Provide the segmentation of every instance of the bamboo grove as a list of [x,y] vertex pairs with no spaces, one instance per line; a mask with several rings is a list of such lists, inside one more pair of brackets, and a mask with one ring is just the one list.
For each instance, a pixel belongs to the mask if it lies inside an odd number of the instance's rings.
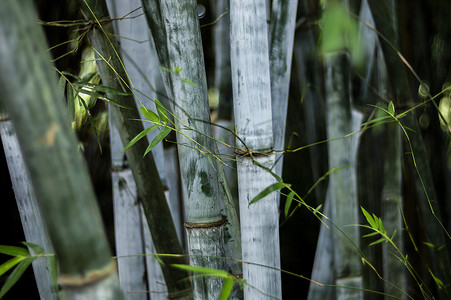
[[451,34],[448,16],[451,6],[447,0],[266,0],[65,0],[61,1],[3,0],[0,4],[0,134],[6,163],[0,174],[9,180],[2,183],[4,229],[18,227],[24,235],[23,239],[0,237],[0,299],[39,297],[43,299],[411,299],[451,299],[450,147],[451,121]]

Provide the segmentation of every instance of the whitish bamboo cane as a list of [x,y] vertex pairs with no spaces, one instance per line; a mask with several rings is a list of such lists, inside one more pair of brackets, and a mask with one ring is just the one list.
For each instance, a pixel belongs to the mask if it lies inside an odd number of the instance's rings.
[[[317,245],[317,250],[315,254],[314,264],[313,266],[311,278],[314,282],[310,283],[308,295],[308,300],[319,300],[323,299],[334,300],[336,299],[336,287],[330,287],[319,286],[316,282],[320,283],[320,284],[333,286],[335,283],[334,271],[335,267],[334,256],[334,235],[331,227],[327,227],[326,224],[329,225],[324,217],[322,219],[325,223],[321,224]],[[323,213],[326,217],[331,215],[331,207],[329,193],[327,193],[326,200],[324,206]]]
[[[287,116],[288,100],[291,69],[296,19],[298,0],[274,0],[272,6],[270,45],[270,68],[271,84],[272,118],[274,141],[274,149],[277,151],[284,151],[285,131]],[[277,154],[276,159],[275,172],[278,176],[282,176],[283,154]]]
[[[399,52],[395,52],[399,49],[395,4],[392,0],[375,1],[371,0],[368,2],[372,12],[376,27],[380,35],[378,36],[383,53],[387,70],[389,86],[392,99],[395,99],[395,108],[399,110],[404,110],[412,104],[412,98],[409,91],[409,85],[404,61],[400,58]],[[418,203],[425,226],[424,230],[426,234],[427,241],[438,247],[446,244],[445,234],[440,222],[441,218],[434,186],[429,165],[425,153],[424,145],[417,119],[415,117],[414,113],[408,113],[403,120],[403,124],[408,128],[413,130],[413,133],[409,132],[410,142],[412,149],[409,148],[404,151],[411,152],[412,150],[415,157],[413,164],[414,170],[418,172],[421,177],[416,176],[416,187],[419,198]],[[446,284],[450,281],[450,264],[449,251],[437,251],[437,248],[428,247],[431,261],[431,267],[433,274]],[[447,298],[445,294],[449,293],[448,288],[444,286],[439,286],[445,292],[440,294],[440,298]]]
[[273,175],[259,165],[269,168],[274,164],[271,103],[269,57],[265,3],[261,1],[241,0],[231,0],[230,5],[231,17],[231,51],[232,77],[234,100],[234,112],[237,134],[243,142],[237,142],[245,151],[237,159],[237,165],[239,188],[240,215],[242,239],[243,259],[252,263],[243,265],[243,277],[250,284],[245,287],[244,295],[246,299],[264,299],[272,297],[281,298],[280,252],[279,245],[278,214],[277,193],[272,193],[254,204],[248,204],[258,193],[276,181]]
[[[45,253],[54,253],[53,247],[50,241],[47,230],[44,226],[35,195],[25,164],[14,127],[6,112],[2,102],[0,100],[0,134],[11,180],[26,241],[40,246],[44,249]],[[39,294],[42,299],[59,299],[57,290],[55,290],[50,271],[51,269],[48,258],[41,258],[33,261],[32,265]],[[31,253],[34,254],[31,249]]]
[[59,278],[60,283],[66,287],[66,293],[69,299],[125,299],[119,287],[116,272],[116,266],[112,259],[103,225],[85,163],[77,147],[77,140],[71,128],[64,104],[62,95],[58,93],[56,75],[51,71],[50,59],[42,29],[37,24],[37,16],[32,2],[27,0],[13,1],[2,1],[0,13],[0,53],[3,58],[0,62],[0,82],[2,86],[0,94],[13,121],[42,215],[57,255],[61,272]]
[[[361,265],[360,258],[355,251],[354,246],[358,248],[360,239],[358,226],[349,226],[359,223],[356,187],[356,176],[353,164],[355,160],[355,151],[352,151],[352,142],[350,138],[331,141],[328,142],[329,156],[329,168],[333,170],[339,168],[344,168],[331,173],[329,185],[332,203],[332,222],[342,230],[345,236],[337,234],[334,240],[335,270],[335,278],[337,286],[352,286],[358,289],[337,289],[337,299],[358,299],[362,298],[362,291],[357,288],[362,288]],[[344,51],[325,54],[325,69],[327,112],[327,135],[329,140],[342,137],[352,132],[352,118],[350,98],[350,80],[349,55]]]
[[[127,158],[137,187],[138,198],[143,207],[155,247],[158,253],[173,254],[182,254],[182,250],[179,244],[174,224],[165,197],[161,180],[151,153],[143,157],[144,152],[148,146],[148,140],[142,139],[126,151]],[[114,36],[112,24],[107,22],[102,24],[102,28],[97,24],[90,27],[89,38],[100,59],[97,62],[104,85],[125,91],[129,91],[130,84],[117,52],[118,48]],[[143,130],[143,124],[134,120],[141,119],[132,95],[127,96],[109,95],[118,102],[127,107],[127,109],[121,109],[115,105],[111,106],[111,115],[117,126],[123,145],[127,144]],[[191,291],[189,283],[186,279],[188,273],[169,267],[172,263],[184,263],[181,257],[165,257],[161,259],[165,264],[163,272],[170,297],[183,298],[183,297],[191,298]],[[85,15],[95,23],[99,20],[110,19],[105,1],[88,0],[82,4]]]
[[[191,264],[218,269],[226,269],[234,275],[241,274],[241,265],[232,261],[225,262],[213,257],[224,256],[240,258],[240,243],[237,214],[228,190],[222,169],[215,156],[217,152],[215,143],[212,139],[205,73],[196,1],[192,0],[183,2],[170,0],[152,2],[142,1],[149,25],[154,39],[161,64],[168,70],[162,72],[165,81],[167,93],[172,98],[173,112],[177,119],[175,124],[182,132],[177,134],[178,149],[185,209],[187,238]],[[222,283],[222,279],[209,277],[197,277],[193,279],[195,297],[213,299],[218,298]]]

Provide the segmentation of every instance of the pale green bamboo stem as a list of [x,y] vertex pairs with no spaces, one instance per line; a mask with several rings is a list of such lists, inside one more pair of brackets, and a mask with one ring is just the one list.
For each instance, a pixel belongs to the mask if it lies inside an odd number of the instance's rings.
[[[178,240],[174,224],[165,197],[161,180],[151,153],[142,157],[148,145],[147,139],[142,139],[126,151],[127,158],[137,187],[138,199],[142,203],[151,234],[158,253],[171,254],[183,254]],[[111,23],[103,23],[101,28],[96,24],[90,29],[89,38],[98,55],[104,57],[97,61],[103,84],[124,91],[129,91],[130,84],[117,52],[118,48],[114,36],[114,31]],[[140,118],[133,96],[126,96],[108,95],[128,108],[123,110],[113,104],[111,107],[111,116],[116,124],[121,138],[122,144],[126,145],[133,138],[143,130],[143,124],[134,120]],[[190,286],[189,281],[185,280],[189,275],[185,272],[169,266],[174,263],[183,263],[183,257],[162,257],[164,263],[163,272],[170,296],[175,298],[190,297]],[[85,15],[92,20],[110,19],[105,1],[90,0],[82,3]]]
[[237,158],[241,230],[242,238],[243,260],[251,263],[243,265],[243,277],[250,284],[245,287],[244,293],[245,299],[258,299],[281,298],[281,286],[278,212],[278,193],[272,193],[253,205],[248,203],[262,190],[276,181],[272,174],[262,167],[271,168],[274,163],[271,100],[269,54],[265,2],[248,0],[231,0],[230,5],[232,78],[234,99],[234,114],[237,134],[240,139],[237,143],[238,147],[243,149],[243,154]]
[[85,163],[77,147],[77,140],[70,126],[69,117],[66,112],[62,95],[58,93],[56,76],[52,69],[43,31],[37,24],[37,15],[30,0],[8,0],[2,2],[0,13],[0,51],[2,58],[0,62],[0,82],[2,86],[0,94],[14,123],[40,208],[58,258],[60,269],[60,283],[64,285],[69,299],[100,299],[94,295],[104,295],[104,299],[125,299],[119,287],[115,270],[101,218]]

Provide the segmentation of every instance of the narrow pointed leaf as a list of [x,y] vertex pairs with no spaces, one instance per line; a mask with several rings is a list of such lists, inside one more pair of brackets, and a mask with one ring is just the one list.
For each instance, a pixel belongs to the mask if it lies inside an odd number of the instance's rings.
[[158,114],[163,124],[167,124],[169,121],[169,120],[166,108],[162,105],[160,101],[156,99],[155,102]]
[[32,243],[26,242],[22,242],[22,244],[23,244],[31,249],[37,254],[40,255],[38,254],[42,254],[44,253],[44,249],[40,246]]
[[295,194],[294,190],[293,192],[292,190],[287,197],[285,204],[285,217],[289,216],[288,215],[289,209],[291,205],[293,198]]
[[148,153],[159,143],[170,133],[172,129],[170,128],[164,128],[163,130],[159,132],[149,145],[144,154],[144,156]]
[[124,148],[121,152],[122,153],[128,149],[145,136],[150,132],[158,128],[159,126],[160,125],[156,124],[145,129],[131,140]]
[[230,276],[226,278],[222,288],[221,293],[219,297],[219,300],[225,300],[229,299],[230,294],[233,288],[234,282],[234,278]]
[[313,212],[314,215],[316,215],[319,210],[320,208],[321,210],[322,204],[321,204],[316,208],[315,209]]
[[395,109],[394,105],[392,101],[390,101],[388,105],[388,110],[391,115],[394,115],[395,113]]
[[279,182],[277,182],[267,187],[259,193],[251,200],[249,204],[252,204],[260,200],[266,196],[273,192],[281,189],[289,185],[284,184]]
[[17,256],[15,257],[10,259],[1,265],[0,266],[0,276],[7,272],[8,271],[17,264],[21,261],[25,259],[25,257],[21,256]]
[[367,221],[370,225],[372,228],[377,229],[377,225],[375,221],[371,215],[362,207],[361,208],[361,209]]
[[152,111],[144,107],[140,107],[140,110],[144,117],[148,119],[150,121],[154,123],[158,123],[160,122],[160,118]]
[[367,234],[362,237],[368,237],[375,236],[379,234],[379,232],[374,232]]
[[29,251],[25,248],[13,246],[10,246],[0,245],[0,253],[13,256],[26,256],[24,257],[30,256],[30,255]]
[[386,240],[384,239],[386,238],[381,238],[379,239],[374,242],[370,243],[370,246],[378,244]]
[[0,291],[0,298],[2,298],[11,287],[17,282],[28,267],[33,261],[36,257],[28,257],[19,263],[17,266],[11,273],[5,282],[5,283]]
[[231,275],[227,272],[223,270],[216,269],[204,267],[178,264],[173,264],[171,265],[177,268],[187,270],[193,272],[201,273],[206,274],[212,276],[227,278]]
[[85,89],[80,89],[77,91],[81,94],[85,94],[102,100],[106,101],[122,108],[124,108],[128,109],[127,107],[112,99],[106,96],[95,92],[89,91]]
[[431,243],[428,242],[424,242],[422,243],[429,247],[434,248],[435,248],[435,245]]

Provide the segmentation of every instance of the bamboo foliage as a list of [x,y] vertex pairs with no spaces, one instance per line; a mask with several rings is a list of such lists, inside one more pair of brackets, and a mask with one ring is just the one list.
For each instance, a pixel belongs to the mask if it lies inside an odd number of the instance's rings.
[[3,58],[0,63],[0,82],[5,88],[1,89],[0,94],[14,123],[40,208],[59,261],[60,271],[59,282],[66,287],[66,294],[69,299],[123,299],[124,295],[119,288],[114,264],[112,260],[93,190],[83,158],[77,149],[76,137],[69,124],[62,97],[58,92],[55,74],[51,71],[50,60],[42,29],[36,25],[37,16],[31,1],[3,1],[0,16],[2,25],[0,31],[0,52]]
[[[149,145],[146,139],[141,139],[125,152],[137,187],[138,198],[142,204],[157,253],[174,254],[183,254],[182,250],[178,241],[177,235],[166,200],[161,180],[157,170],[155,162],[151,153],[142,157]],[[108,86],[124,91],[130,91],[130,84],[117,52],[118,47],[114,37],[114,31],[111,23],[98,24],[98,20],[109,19],[109,16],[105,1],[86,1],[83,5],[84,14],[97,24],[92,27],[89,33],[89,38],[100,59],[97,62],[103,83]],[[144,129],[142,123],[133,120],[141,119],[132,94],[127,96],[109,95],[127,108],[121,109],[116,106],[111,106],[111,115],[118,129],[122,144],[126,145]],[[161,259],[165,264],[163,272],[170,297],[190,297],[191,291],[189,282],[183,279],[188,277],[187,272],[169,267],[173,263],[183,263],[183,259],[179,257],[165,257]]]
[[[142,1],[144,9],[162,67],[167,93],[171,99],[172,109],[176,121],[178,149],[185,209],[187,238],[191,265],[218,269],[225,269],[235,275],[241,274],[241,265],[231,260],[224,262],[213,257],[225,257],[240,258],[240,242],[237,212],[227,186],[221,166],[216,156],[217,148],[212,138],[205,72],[196,2],[191,0],[182,2],[176,1]],[[222,280],[214,277],[194,277],[194,297],[213,299],[218,297],[222,284]]]
[[251,200],[261,191],[276,181],[272,174],[262,167],[271,168],[275,161],[273,150],[273,143],[269,59],[269,50],[267,36],[266,12],[265,3],[261,1],[237,1],[231,0],[230,5],[231,31],[230,29],[231,47],[232,78],[234,99],[234,112],[237,136],[241,138],[237,145],[243,151],[237,159],[237,163],[243,260],[251,263],[243,265],[243,277],[249,284],[244,291],[245,299],[265,299],[271,297],[281,298],[280,254],[279,242],[277,193],[272,193],[256,203],[250,204]]

